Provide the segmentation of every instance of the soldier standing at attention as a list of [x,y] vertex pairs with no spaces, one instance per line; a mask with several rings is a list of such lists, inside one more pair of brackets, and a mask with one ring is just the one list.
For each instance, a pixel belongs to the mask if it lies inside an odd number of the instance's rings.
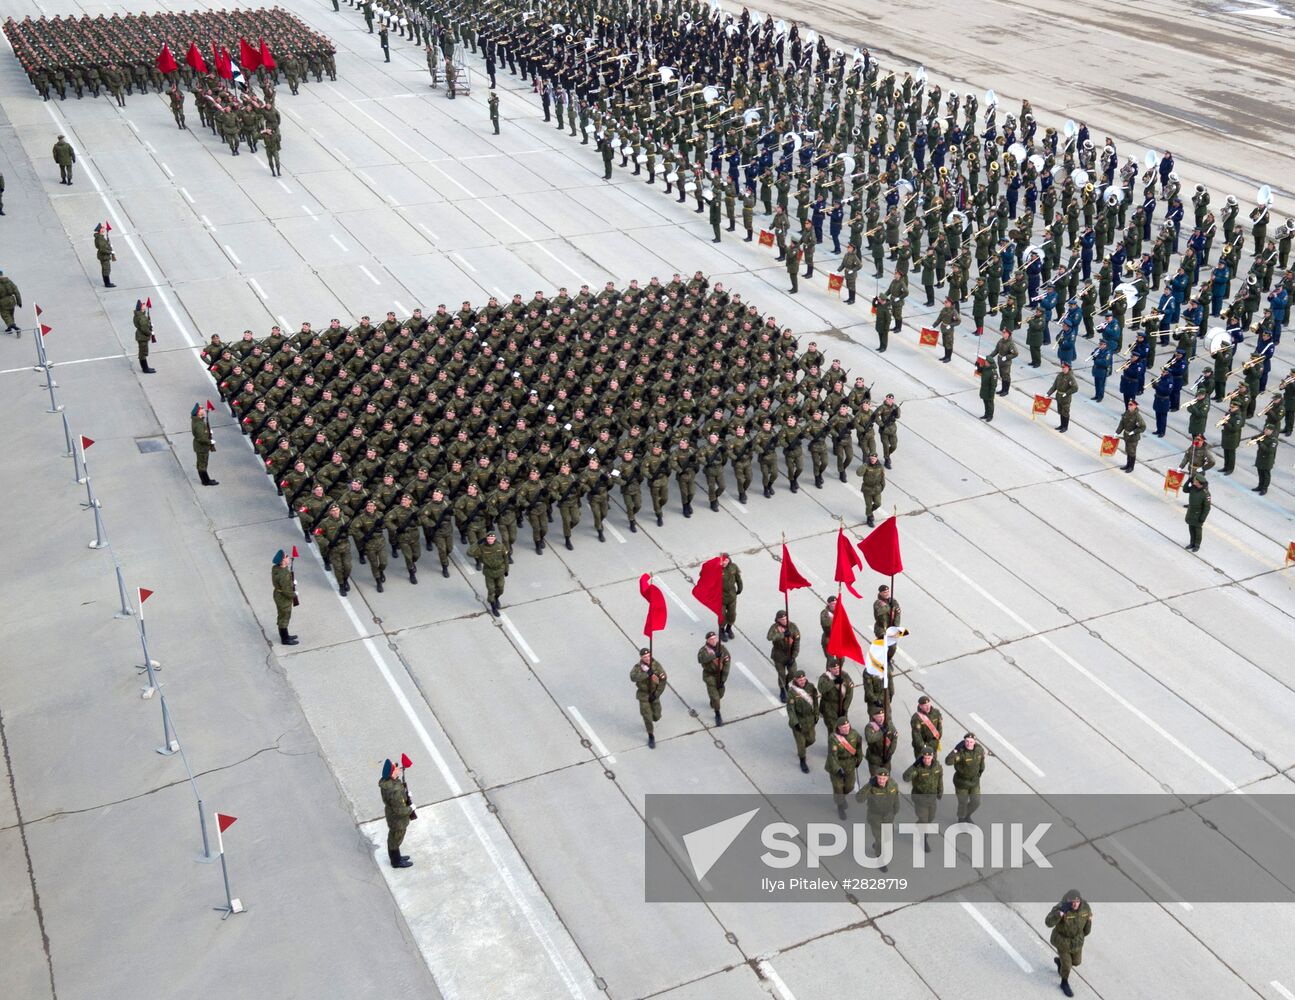
[[999,385],[998,396],[1007,396],[1010,389],[1012,362],[1019,354],[1019,350],[1013,341],[1011,330],[1003,330],[998,341],[988,355],[987,360],[997,362]]
[[769,628],[766,638],[772,643],[771,656],[777,675],[780,699],[785,703],[787,699],[787,688],[791,674],[795,671],[801,637],[799,628],[789,620],[786,610],[781,610],[776,613],[774,622]]
[[954,766],[953,782],[958,802],[957,815],[958,822],[971,822],[971,816],[980,805],[980,780],[985,768],[985,752],[983,747],[979,746],[973,733],[966,733],[963,738],[945,758],[944,764]]
[[786,698],[789,725],[792,731],[798,756],[800,769],[804,773],[810,773],[806,758],[807,747],[815,742],[819,709],[818,694],[817,690],[807,682],[807,676],[803,670],[796,669],[792,677],[789,689],[790,697]]
[[216,450],[209,425],[200,403],[196,403],[191,411],[191,430],[197,470],[201,483],[205,486],[215,486],[220,484],[208,475],[207,468],[209,454]]
[[1205,477],[1198,471],[1192,477],[1190,482],[1185,485],[1184,490],[1188,495],[1188,501],[1185,521],[1189,528],[1189,542],[1186,547],[1188,551],[1194,552],[1199,551],[1203,538],[1203,527],[1212,507],[1211,497]]
[[298,638],[288,632],[295,594],[295,583],[293,571],[286,565],[287,559],[283,550],[278,550],[274,556],[272,574],[273,597],[276,610],[276,622],[281,642],[289,646],[298,644]]
[[271,169],[272,175],[276,177],[281,176],[281,163],[280,159],[281,139],[280,133],[267,127],[261,131],[262,138],[268,163]]
[[727,553],[721,553],[722,581],[722,619],[720,624],[722,636],[731,642],[734,638],[732,626],[736,619],[736,599],[743,589],[742,579],[740,570]]
[[493,127],[494,134],[500,134],[499,115],[499,99],[497,93],[491,92],[488,98],[488,107],[489,117]]
[[100,264],[103,283],[104,287],[109,288],[117,287],[110,279],[111,269],[111,263],[116,259],[112,249],[111,241],[103,230],[102,223],[96,225],[94,232],[94,241],[96,252],[96,256]]
[[1083,945],[1092,928],[1092,915],[1090,907],[1077,890],[1071,890],[1066,893],[1061,902],[1051,909],[1045,919],[1045,926],[1051,929],[1050,943],[1057,949],[1058,954],[1054,961],[1060,975],[1060,989],[1066,997],[1074,996],[1068,980],[1071,967],[1081,965]]
[[653,658],[649,649],[645,647],[639,650],[640,659],[631,670],[630,679],[636,686],[636,695],[641,716],[648,734],[648,747],[655,749],[654,723],[661,720],[661,708],[660,697],[666,686],[667,676],[660,663]]
[[946,298],[943,306],[935,322],[935,326],[940,332],[944,354],[941,359],[942,363],[948,363],[953,356],[954,344],[954,328],[960,324],[961,318],[951,299]]
[[1258,485],[1251,490],[1261,495],[1266,494],[1271,481],[1271,475],[1275,462],[1278,444],[1275,425],[1269,424],[1264,429],[1261,436],[1254,440],[1257,448],[1255,463],[1258,476]]
[[401,779],[404,770],[387,758],[384,762],[379,787],[384,806],[384,812],[388,830],[387,846],[390,863],[393,868],[412,868],[412,861],[399,851],[410,821],[417,817],[410,802],[406,787]]
[[979,395],[984,407],[984,412],[981,419],[987,422],[992,422],[995,402],[995,391],[997,383],[997,373],[992,363],[984,358],[977,358],[976,373],[980,379]]
[[1071,399],[1078,390],[1078,385],[1072,373],[1070,363],[1062,362],[1060,371],[1055,377],[1047,395],[1056,399],[1058,414],[1060,419],[1059,432],[1066,433],[1069,424]]
[[720,708],[731,665],[731,656],[723,646],[716,632],[708,631],[705,638],[705,644],[698,650],[697,658],[702,667],[703,680],[708,693],[710,706],[713,711],[716,725],[721,727],[723,723]]
[[1116,433],[1123,437],[1126,451],[1126,464],[1123,471],[1130,473],[1134,470],[1138,441],[1146,429],[1146,423],[1138,411],[1138,406],[1136,400],[1129,400],[1126,409],[1117,426]]
[[471,547],[468,554],[480,563],[487,587],[487,598],[491,614],[496,617],[501,616],[499,601],[502,595],[508,570],[508,554],[505,546],[498,541],[494,529],[489,529],[486,534],[484,540],[478,542]]
[[828,749],[825,768],[829,775],[839,818],[846,819],[847,797],[855,788],[857,770],[863,760],[862,740],[858,732],[853,730],[847,717],[841,715],[836,721],[828,738]]
[[824,654],[829,661],[833,658],[828,656],[827,649],[836,604],[838,599],[834,594],[828,598],[824,608],[820,613],[821,645]]
[[65,139],[65,135],[59,134],[57,140],[52,149],[52,155],[54,162],[58,165],[60,173],[60,184],[67,185],[72,185],[73,165],[76,161],[76,156],[73,148]]
[[385,23],[380,26],[378,33],[378,38],[381,48],[384,53],[384,61],[390,64],[389,41],[389,33]]
[[155,341],[150,317],[142,301],[137,300],[133,316],[133,323],[137,345],[138,359],[141,371],[147,374],[155,373],[155,369],[148,364],[148,357],[150,344]]
[[846,304],[854,304],[856,300],[856,290],[857,276],[862,266],[861,260],[854,244],[850,243],[842,260],[841,268],[848,294]]

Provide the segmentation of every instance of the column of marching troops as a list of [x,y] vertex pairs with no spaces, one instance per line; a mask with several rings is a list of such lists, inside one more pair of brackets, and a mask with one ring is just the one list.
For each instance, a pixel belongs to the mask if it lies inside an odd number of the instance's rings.
[[[925,73],[885,73],[868,51],[831,51],[824,39],[770,19],[689,2],[569,2],[545,5],[542,15],[521,4],[498,1],[464,4],[386,2],[379,13],[413,41],[451,53],[458,44],[481,54],[492,88],[500,66],[533,82],[547,120],[597,146],[609,180],[616,156],[638,176],[708,213],[716,242],[741,221],[748,242],[755,238],[757,212],[771,218],[761,240],[775,244],[794,293],[801,273],[812,278],[817,245],[830,237],[851,305],[865,254],[880,285],[871,303],[881,352],[902,324],[913,278],[921,285],[946,362],[952,359],[957,326],[975,331],[982,420],[993,421],[995,398],[1008,394],[1014,360],[1028,352],[1030,368],[1041,368],[1043,348],[1054,343],[1060,370],[1045,395],[1056,404],[1062,432],[1068,430],[1080,338],[1095,341],[1088,358],[1096,401],[1104,399],[1107,378],[1117,378],[1124,406],[1108,447],[1123,439],[1129,473],[1147,425],[1137,402],[1150,386],[1156,435],[1162,438],[1186,391],[1190,444],[1179,465],[1188,477],[1190,548],[1196,550],[1211,501],[1205,474],[1217,462],[1206,439],[1212,400],[1227,407],[1219,420],[1224,474],[1232,474],[1239,448],[1255,446],[1256,493],[1267,493],[1280,436],[1295,428],[1295,367],[1259,408],[1295,289],[1290,256],[1295,220],[1272,224],[1270,191],[1260,188],[1247,231],[1236,196],[1215,206],[1204,184],[1184,192],[1170,152],[1122,160],[1112,139],[1096,145],[1085,123],[1040,129],[1028,100],[1000,123],[997,96],[963,95],[929,84]],[[1264,428],[1244,441],[1246,421],[1258,413]],[[998,319],[992,346],[981,344],[991,316]],[[1210,337],[1210,318],[1222,321]]]

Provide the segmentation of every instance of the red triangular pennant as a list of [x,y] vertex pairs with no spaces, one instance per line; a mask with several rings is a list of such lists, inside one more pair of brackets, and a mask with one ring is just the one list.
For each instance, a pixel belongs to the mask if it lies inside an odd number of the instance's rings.
[[52,327],[45,324],[40,324],[40,331],[42,337],[43,337],[52,331]]
[[83,451],[87,449],[95,443],[94,440],[82,435],[80,439]]
[[861,596],[854,590],[853,585],[856,575],[856,568],[862,566],[862,562],[849,540],[844,534],[843,528],[838,528],[837,557],[835,576],[835,581],[844,585],[851,595],[857,598]]
[[215,410],[215,408],[211,400],[207,398],[206,403],[206,408],[209,413]]
[[146,298],[145,303],[145,308],[151,311],[152,305],[151,300],[151,296]]
[[864,654],[845,611],[845,601],[838,600],[835,606],[827,647],[827,655],[848,658],[860,663],[864,664]]
[[811,586],[810,582],[802,576],[793,563],[785,542],[782,546],[782,555],[778,590],[785,594],[792,590]]
[[111,232],[112,228],[110,222],[105,220],[104,225],[106,232]]
[[147,599],[153,595],[154,591],[140,587],[138,591],[139,604],[141,605],[148,600]]
[[233,816],[217,813],[216,815],[219,832],[223,834],[226,830],[236,822],[237,818]]
[[292,549],[291,556],[294,559],[299,558],[298,548],[294,545]]
[[402,753],[401,756],[401,767],[406,769],[412,766],[413,762],[407,755]]
[[36,316],[38,317],[42,315],[42,310],[38,303],[34,307]]

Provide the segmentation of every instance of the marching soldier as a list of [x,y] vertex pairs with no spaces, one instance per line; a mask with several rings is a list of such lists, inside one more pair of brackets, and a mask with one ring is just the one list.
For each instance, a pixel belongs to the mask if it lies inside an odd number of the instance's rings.
[[874,776],[883,768],[888,768],[898,744],[898,734],[893,722],[887,720],[882,703],[875,703],[870,710],[870,720],[863,730],[866,747],[865,755],[868,762],[870,774]]
[[419,512],[418,521],[423,529],[426,548],[430,552],[434,545],[437,551],[444,578],[449,578],[449,565],[453,539],[452,506],[445,500],[443,492],[439,487],[434,487],[432,493],[431,499]]
[[958,822],[972,822],[972,816],[980,804],[980,781],[985,769],[985,750],[978,744],[974,733],[966,733],[962,739],[945,758],[944,765],[954,767],[953,783],[958,802],[957,816]]
[[870,452],[867,456],[864,465],[858,470],[862,480],[861,488],[866,505],[866,522],[869,527],[875,526],[874,511],[880,506],[885,485],[885,467],[881,465],[875,452]]
[[[912,802],[918,823],[929,824],[936,822],[938,804],[943,794],[943,768],[935,758],[936,751],[934,747],[927,745],[920,748],[915,761],[903,772],[902,780],[910,783]],[[927,834],[923,832],[923,847],[925,854],[930,852]]]
[[825,606],[820,613],[821,645],[824,654],[830,661],[827,650],[837,600],[837,596],[833,595],[828,597]]
[[417,817],[409,798],[407,789],[402,779],[404,769],[388,759],[384,762],[379,787],[384,806],[384,814],[388,829],[387,847],[390,863],[393,868],[407,868],[412,866],[412,860],[399,852],[410,821]]
[[[869,782],[856,794],[856,801],[865,805],[866,819],[875,849],[879,857],[883,856],[883,827],[893,827],[898,814],[900,796],[898,785],[890,781],[890,765],[883,765],[871,770]],[[884,873],[888,871],[888,866],[884,863],[879,866],[879,870]]]
[[368,561],[374,579],[377,592],[382,594],[385,581],[385,570],[388,561],[385,541],[383,533],[385,524],[383,516],[378,513],[376,501],[369,497],[362,512],[351,519],[349,530],[350,535],[355,541],[357,550],[361,556],[361,562]]
[[816,741],[816,730],[819,714],[818,690],[808,683],[807,676],[803,670],[797,669],[792,675],[786,699],[789,726],[792,730],[801,771],[808,774],[809,768],[806,759],[806,749]]
[[736,610],[737,596],[742,593],[743,585],[740,569],[727,553],[721,553],[720,562],[722,569],[722,613],[720,625],[722,636],[730,641],[734,640],[733,625],[736,619]]
[[857,770],[863,759],[862,741],[858,732],[852,729],[848,718],[841,714],[830,728],[828,739],[828,749],[825,768],[829,775],[839,818],[845,820],[847,813],[847,797],[855,788],[857,781]]
[[[335,503],[328,508],[328,513],[314,529],[314,533],[319,539],[321,553],[324,557],[325,569],[333,571],[340,595],[345,597],[349,592],[349,577],[351,569],[350,536],[346,522],[341,519],[341,510],[339,505]],[[316,488],[322,496],[322,486]]]
[[272,590],[276,613],[276,623],[280,640],[285,645],[290,646],[298,644],[298,637],[287,632],[296,596],[295,579],[294,574],[287,561],[284,551],[280,549],[274,555],[272,573]]
[[1053,959],[1060,976],[1060,990],[1066,997],[1073,997],[1073,991],[1068,981],[1071,969],[1081,964],[1083,945],[1092,928],[1092,915],[1090,907],[1077,890],[1069,890],[1057,905],[1050,910],[1045,919],[1045,926],[1051,929],[1050,942],[1059,954]]
[[52,150],[52,156],[54,161],[59,168],[60,176],[60,184],[72,186],[73,164],[77,161],[74,149],[66,140],[64,134],[59,134]]
[[505,586],[505,579],[508,574],[508,553],[505,545],[498,541],[495,529],[489,529],[482,540],[473,545],[469,550],[469,555],[476,560],[481,567],[486,585],[487,593],[486,597],[491,614],[495,617],[499,617],[501,613],[499,602]]
[[839,718],[847,715],[854,695],[855,684],[843,666],[842,659],[835,657],[829,657],[824,673],[819,678],[818,685],[820,714],[825,724],[829,739],[835,730]]
[[413,497],[407,492],[401,496],[398,506],[388,512],[386,517],[388,534],[394,545],[403,556],[410,583],[414,585],[418,583],[416,572],[418,559],[420,554],[420,527],[418,510],[413,506]]
[[772,645],[770,657],[774,664],[777,675],[780,699],[785,703],[787,699],[787,691],[789,676],[795,671],[801,637],[799,628],[789,620],[786,610],[781,610],[776,613],[774,622],[769,628],[766,638]]
[[939,752],[943,726],[942,713],[933,704],[929,696],[923,695],[918,698],[917,710],[913,714],[910,720],[911,736],[915,759],[920,757],[924,749],[931,749],[935,752]]
[[220,484],[208,475],[208,455],[216,449],[207,418],[200,403],[196,403],[191,411],[191,424],[192,444],[195,455],[196,467],[201,483],[206,486],[215,486]]
[[716,726],[722,726],[721,705],[731,665],[731,656],[721,643],[720,638],[715,631],[707,631],[704,644],[698,651],[697,658],[702,668],[703,681],[708,694],[710,706],[714,713]]
[[636,686],[636,695],[640,711],[648,736],[648,747],[655,749],[654,723],[661,720],[661,696],[665,689],[667,681],[667,675],[659,662],[653,658],[649,649],[645,647],[639,650],[639,660],[631,670],[630,679]]

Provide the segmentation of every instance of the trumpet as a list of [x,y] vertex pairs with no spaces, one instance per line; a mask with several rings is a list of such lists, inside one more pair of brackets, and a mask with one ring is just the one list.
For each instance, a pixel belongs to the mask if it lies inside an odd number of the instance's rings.
[[1266,436],[1262,433],[1260,433],[1243,442],[1243,447],[1256,447],[1258,442]]
[[1216,428],[1221,428],[1227,423],[1231,416],[1225,416],[1217,421],[1215,425]]

